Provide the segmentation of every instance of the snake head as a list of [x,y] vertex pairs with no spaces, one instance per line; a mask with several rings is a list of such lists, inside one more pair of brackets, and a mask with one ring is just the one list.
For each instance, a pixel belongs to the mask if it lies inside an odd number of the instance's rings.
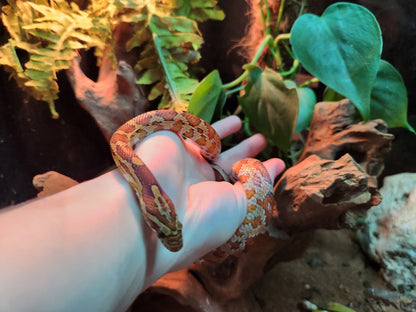
[[[146,222],[153,230],[157,235],[160,240],[167,249],[173,252],[179,251],[182,247],[183,244],[182,239],[182,225],[178,218],[174,209],[165,209],[167,210],[160,209],[157,205],[157,209],[153,210],[155,215],[145,210],[143,214]],[[173,212],[171,214],[165,212]]]
[[170,232],[170,235],[166,235],[165,233],[161,231],[157,233],[158,237],[166,248],[171,251],[174,252],[179,251],[182,247],[183,245],[182,232],[180,228],[179,230]]

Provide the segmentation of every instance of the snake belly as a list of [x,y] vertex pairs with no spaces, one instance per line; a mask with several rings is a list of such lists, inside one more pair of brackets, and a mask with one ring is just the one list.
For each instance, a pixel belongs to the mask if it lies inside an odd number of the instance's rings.
[[110,145],[114,161],[131,187],[135,191],[142,214],[147,224],[156,232],[158,237],[167,249],[174,252],[180,250],[183,244],[182,231],[182,225],[179,220],[172,201],[159,184],[154,176],[145,164],[134,152],[134,147],[149,135],[158,131],[167,130],[177,133],[193,141],[200,146],[202,156],[209,161],[215,160],[219,155],[221,148],[220,138],[216,132],[209,124],[197,117],[187,113],[180,113],[170,110],[156,110],[139,115],[122,125],[113,135],[110,140]]

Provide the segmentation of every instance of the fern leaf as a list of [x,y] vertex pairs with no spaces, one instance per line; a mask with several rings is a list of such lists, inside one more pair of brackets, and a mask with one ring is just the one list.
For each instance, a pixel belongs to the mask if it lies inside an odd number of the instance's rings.
[[159,68],[151,68],[145,72],[137,82],[138,84],[149,85],[153,84],[163,79],[163,74],[160,70]]
[[[0,65],[7,67],[18,84],[36,99],[49,103],[52,114],[56,114],[53,102],[58,98],[59,91],[56,74],[60,70],[69,68],[74,57],[77,49],[87,49],[91,47],[103,47],[104,42],[93,29],[98,23],[94,24],[94,19],[90,17],[88,13],[84,12],[74,3],[68,4],[65,0],[37,1],[17,1],[11,5],[3,7],[2,20],[10,35],[10,41],[0,48]],[[29,54],[29,60],[22,65],[14,52],[15,47],[24,50]]]
[[160,81],[160,82],[153,86],[148,96],[148,99],[151,101],[156,99],[162,95],[164,95],[163,94],[165,90],[164,82],[162,81]]
[[[149,99],[160,98],[159,107],[169,108],[177,110],[186,110],[188,101],[198,82],[192,75],[192,68],[200,58],[199,50],[203,41],[196,22],[208,19],[221,19],[225,16],[217,6],[217,0],[164,0],[154,1],[132,0],[91,0],[87,9],[81,10],[74,1],[56,0],[8,0],[9,5],[2,7],[2,21],[10,35],[10,40],[0,47],[0,62],[22,88],[29,92],[35,98],[49,103],[52,113],[56,114],[53,104],[58,94],[58,86],[56,80],[56,72],[69,67],[78,49],[94,48],[99,61],[106,45],[113,45],[113,30],[122,22],[130,23],[137,31],[125,46],[128,51],[138,47],[140,54],[140,60],[134,68],[140,77],[138,83],[153,85],[149,94]],[[25,50],[29,59],[23,64],[17,56],[16,49]],[[115,61],[115,55],[110,51],[109,57]]]
[[186,16],[191,19],[197,21],[205,21],[210,19],[217,20],[224,20],[225,16],[224,12],[216,6],[218,1],[214,0],[185,0],[182,9],[182,15]]
[[[138,46],[142,48],[141,57],[135,68],[141,76],[137,83],[153,81],[154,85],[148,97],[152,100],[160,96],[159,108],[166,108],[178,110],[186,110],[191,95],[195,90],[198,84],[197,79],[192,74],[192,68],[200,59],[199,49],[204,41],[198,28],[197,21],[203,21],[209,18],[220,19],[224,18],[224,13],[216,6],[217,2],[213,0],[192,0],[172,1],[167,0],[156,2],[148,3],[146,7],[148,14],[147,22],[142,24],[135,37],[129,42],[129,47]],[[156,79],[157,75],[162,77],[160,81],[149,79],[150,76]]]

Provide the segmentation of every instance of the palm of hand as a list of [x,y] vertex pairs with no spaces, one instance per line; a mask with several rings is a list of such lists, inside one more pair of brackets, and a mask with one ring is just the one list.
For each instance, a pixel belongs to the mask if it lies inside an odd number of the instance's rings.
[[[181,138],[173,132],[163,131],[154,134],[145,139],[138,147],[137,152],[155,176],[158,182],[174,203],[179,219],[182,223],[184,245],[182,249],[177,255],[177,259],[172,265],[172,270],[187,266],[195,260],[225,242],[235,231],[246,215],[247,203],[243,186],[239,182],[233,185],[227,182],[215,182],[214,172],[210,164],[202,157],[198,146]],[[241,143],[232,149],[221,154],[216,161],[228,174],[233,163],[242,158],[254,156],[264,148],[266,142],[263,136],[257,135]],[[226,136],[238,130],[242,124],[237,117],[230,117],[213,125],[222,139]],[[268,168],[272,179],[284,168],[280,160],[274,159],[265,164]],[[170,254],[157,240],[154,234],[153,239],[162,253]]]

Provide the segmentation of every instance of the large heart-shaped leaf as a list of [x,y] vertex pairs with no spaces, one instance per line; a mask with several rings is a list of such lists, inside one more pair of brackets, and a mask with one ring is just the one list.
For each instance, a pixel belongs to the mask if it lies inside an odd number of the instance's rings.
[[364,119],[368,120],[370,116],[370,95],[377,74],[382,47],[382,41],[380,28],[373,14],[365,8],[357,4],[339,2],[329,6],[321,17],[311,14],[306,14],[297,19],[293,26],[290,39],[294,54],[308,71],[329,87],[348,98],[354,103]]
[[407,121],[407,108],[408,102],[407,95],[407,91],[400,73],[389,63],[387,61],[381,60],[374,87],[371,93],[371,119],[381,118],[386,121],[389,127],[405,127],[414,133],[416,132]]
[[290,89],[286,87],[282,78],[277,72],[267,68],[262,72],[262,69],[254,65],[249,65],[245,67],[249,72],[245,89],[245,95],[239,98],[239,102],[245,114],[249,119],[251,124],[260,132],[265,135],[269,142],[279,147],[280,150],[287,151],[290,146],[291,139],[295,130],[299,106],[297,94],[295,87]]

